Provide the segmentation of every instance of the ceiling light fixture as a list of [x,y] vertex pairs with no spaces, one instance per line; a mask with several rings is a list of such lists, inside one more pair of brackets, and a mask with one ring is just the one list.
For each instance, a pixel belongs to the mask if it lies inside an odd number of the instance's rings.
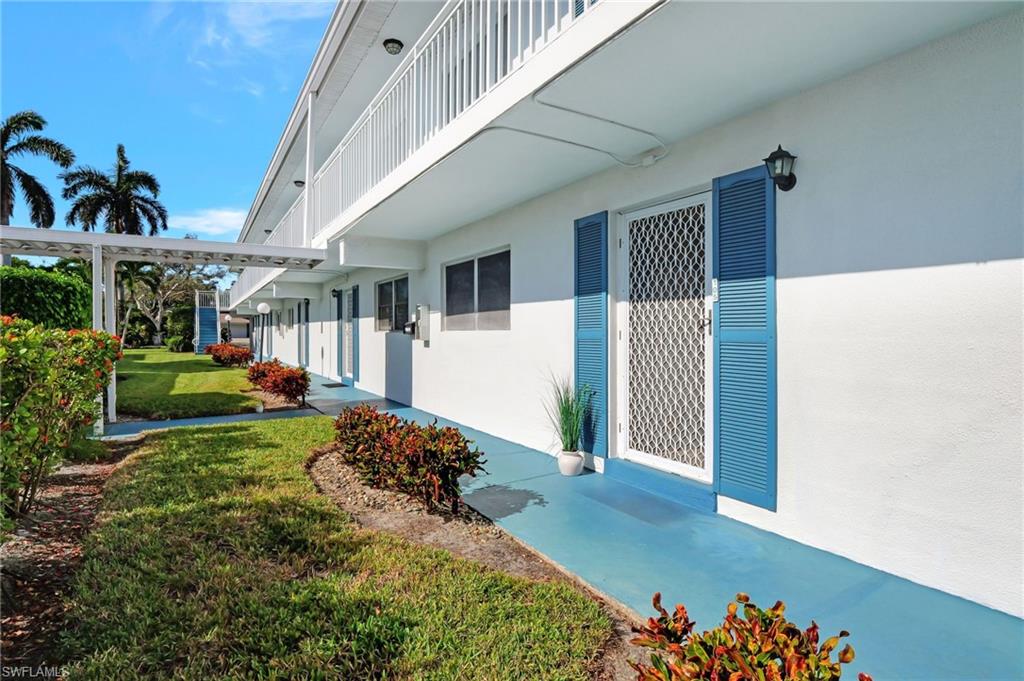
[[383,46],[387,53],[394,56],[399,54],[404,49],[404,44],[399,40],[395,38],[388,38],[383,41]]

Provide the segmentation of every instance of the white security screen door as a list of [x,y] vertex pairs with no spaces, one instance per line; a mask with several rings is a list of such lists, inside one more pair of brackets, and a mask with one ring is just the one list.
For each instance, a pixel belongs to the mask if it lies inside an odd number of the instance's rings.
[[620,382],[619,418],[623,425],[619,450],[624,457],[654,467],[711,482],[713,372],[711,328],[711,194],[703,194],[627,214],[620,223],[619,322],[622,335],[618,354],[626,379]]
[[344,299],[343,308],[343,359],[342,376],[350,378],[353,374],[354,356],[353,319],[352,315],[353,307],[353,292],[351,288],[343,292]]

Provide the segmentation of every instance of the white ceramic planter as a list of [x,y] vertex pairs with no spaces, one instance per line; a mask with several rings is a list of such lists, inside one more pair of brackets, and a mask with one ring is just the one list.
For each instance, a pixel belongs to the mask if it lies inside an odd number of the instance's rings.
[[584,457],[578,452],[573,452],[561,451],[558,456],[558,462],[560,473],[565,476],[574,476],[578,475],[582,472],[584,465]]

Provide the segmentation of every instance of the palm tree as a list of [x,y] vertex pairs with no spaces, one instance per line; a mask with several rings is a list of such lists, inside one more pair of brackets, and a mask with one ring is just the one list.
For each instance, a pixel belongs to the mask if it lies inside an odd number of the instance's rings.
[[29,209],[31,223],[39,228],[50,228],[54,221],[54,204],[49,192],[35,177],[9,161],[15,157],[25,155],[44,156],[63,168],[69,168],[74,161],[74,154],[68,147],[50,138],[35,134],[45,128],[47,122],[40,114],[30,110],[13,114],[4,121],[0,130],[0,197],[0,224],[9,225],[15,204],[16,188],[20,188]]
[[63,198],[74,201],[66,217],[66,222],[70,225],[80,224],[84,231],[93,231],[101,218],[106,232],[122,234],[143,235],[144,225],[148,225],[149,236],[154,236],[167,228],[167,210],[157,199],[160,187],[154,176],[146,171],[130,169],[130,163],[126,156],[124,145],[119,144],[117,148],[117,161],[110,175],[88,166],[81,166],[60,175],[65,183]]

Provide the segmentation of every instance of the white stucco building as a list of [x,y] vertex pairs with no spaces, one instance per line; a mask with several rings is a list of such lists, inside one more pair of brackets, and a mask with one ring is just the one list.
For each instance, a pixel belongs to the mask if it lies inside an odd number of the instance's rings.
[[[1020,5],[1001,3],[889,3],[821,4],[461,0],[449,2],[339,3],[246,221],[239,241],[323,250],[323,262],[311,268],[248,267],[230,292],[233,313],[253,317],[252,336],[282,360],[531,447],[557,451],[542,405],[552,375],[572,377],[596,390],[586,445],[593,469],[644,485],[646,470],[670,473],[680,500],[1018,616],[1024,615],[1024,458],[1022,454],[1022,294],[1024,243],[1024,17]],[[796,186],[781,191],[761,161],[780,146],[795,155]],[[404,43],[398,55],[384,48],[390,38]]]

